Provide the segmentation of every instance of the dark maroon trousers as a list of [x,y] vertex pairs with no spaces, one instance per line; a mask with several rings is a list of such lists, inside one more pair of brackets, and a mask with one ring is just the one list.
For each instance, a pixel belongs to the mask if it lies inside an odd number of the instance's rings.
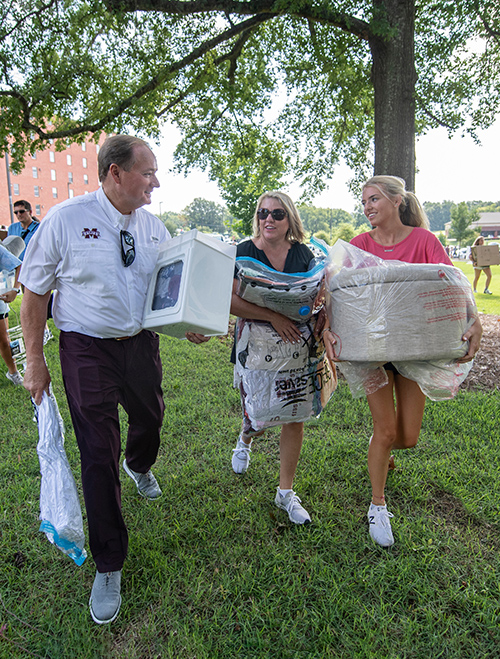
[[120,463],[121,443],[117,404],[121,404],[128,416],[128,431],[124,456],[130,469],[145,474],[155,462],[160,444],[160,431],[165,410],[161,386],[162,368],[159,353],[159,338],[155,333],[145,330],[135,336],[126,340],[98,339],[74,332],[60,332],[60,356],[63,379],[74,429],[80,451],[82,483],[88,521],[90,549],[99,572],[122,570],[128,547],[128,536],[121,510]]

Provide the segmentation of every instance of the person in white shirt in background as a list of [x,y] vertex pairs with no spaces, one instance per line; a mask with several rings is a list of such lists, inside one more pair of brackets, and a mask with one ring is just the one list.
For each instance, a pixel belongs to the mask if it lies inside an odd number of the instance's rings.
[[[13,302],[19,293],[19,288],[18,279],[21,263],[14,250],[9,249],[7,242],[0,242],[0,271],[8,273],[15,272],[14,287],[0,295],[0,355],[3,359],[8,369],[6,375],[7,379],[15,385],[23,385],[23,377],[19,372],[12,355],[8,330],[9,303]],[[21,240],[17,238],[13,240]]]

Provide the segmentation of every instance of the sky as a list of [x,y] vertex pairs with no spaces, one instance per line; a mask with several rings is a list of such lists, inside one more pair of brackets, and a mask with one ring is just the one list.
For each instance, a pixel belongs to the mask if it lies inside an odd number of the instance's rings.
[[[478,133],[482,145],[476,145],[470,136],[449,138],[444,128],[435,129],[418,139],[416,146],[417,168],[415,191],[421,202],[441,202],[445,200],[455,202],[479,200],[496,202],[500,200],[500,165],[499,161],[500,141],[500,119],[489,129]],[[172,155],[180,135],[174,127],[169,126],[164,129],[160,145],[154,148],[158,163],[158,175],[161,187],[154,191],[150,210],[154,213],[170,211],[180,212],[197,197],[223,204],[217,185],[203,172],[197,169],[186,177],[169,172],[173,164]],[[319,207],[341,208],[349,212],[353,212],[356,202],[346,185],[352,174],[347,167],[341,165],[326,191],[314,198],[312,203]],[[298,199],[300,188],[292,186],[287,190],[293,198]]]

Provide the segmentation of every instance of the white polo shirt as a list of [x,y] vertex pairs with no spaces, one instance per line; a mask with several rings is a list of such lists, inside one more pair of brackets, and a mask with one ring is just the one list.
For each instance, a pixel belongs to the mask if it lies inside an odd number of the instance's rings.
[[[111,338],[136,335],[141,329],[145,300],[152,272],[156,264],[160,245],[170,239],[170,234],[160,220],[142,207],[129,215],[122,215],[109,201],[100,187],[95,192],[68,200],[52,208],[29,243],[21,270],[20,280],[26,288],[40,296],[54,289],[53,318],[56,326],[62,331],[73,331],[100,338]],[[131,266],[124,267],[121,255],[120,232],[123,228],[134,236],[136,257]]]

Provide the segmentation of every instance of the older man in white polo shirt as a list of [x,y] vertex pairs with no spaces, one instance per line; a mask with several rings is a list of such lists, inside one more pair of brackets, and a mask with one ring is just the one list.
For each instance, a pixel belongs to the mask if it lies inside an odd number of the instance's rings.
[[[156,500],[162,493],[150,469],[157,457],[164,409],[161,385],[162,374],[158,335],[141,327],[146,294],[160,246],[171,237],[159,219],[141,207],[151,202],[151,192],[158,186],[156,158],[146,143],[135,137],[118,135],[107,139],[100,150],[98,158],[101,188],[92,193],[68,200],[51,209],[28,245],[20,279],[25,287],[21,316],[27,355],[27,366],[24,383],[38,405],[51,381],[43,354],[43,333],[50,291],[54,290],[53,319],[60,331],[60,355],[63,378],[81,458],[82,481],[89,527],[90,548],[97,567],[90,603],[91,618],[99,624],[113,621],[119,613],[121,572],[128,548],[128,533],[122,516],[119,473],[120,433],[117,407],[121,403],[128,415],[129,425],[123,467],[144,497]],[[200,343],[201,337],[188,337]]]

